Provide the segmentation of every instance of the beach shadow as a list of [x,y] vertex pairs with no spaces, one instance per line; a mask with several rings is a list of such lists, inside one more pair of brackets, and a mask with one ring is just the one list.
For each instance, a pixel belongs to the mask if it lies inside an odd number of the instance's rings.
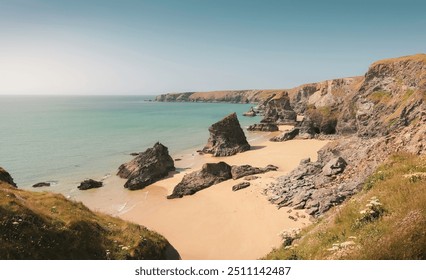
[[258,150],[262,149],[266,147],[265,145],[259,145],[257,146],[251,146],[250,150]]

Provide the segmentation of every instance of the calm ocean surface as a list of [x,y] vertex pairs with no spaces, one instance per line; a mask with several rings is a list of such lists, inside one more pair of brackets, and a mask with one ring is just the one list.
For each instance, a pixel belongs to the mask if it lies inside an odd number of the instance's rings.
[[168,147],[171,155],[202,147],[208,139],[208,127],[229,113],[237,112],[241,125],[245,127],[260,119],[243,117],[242,113],[250,108],[251,104],[197,103],[162,103],[144,101],[155,97],[151,96],[0,96],[0,165],[10,172],[18,186],[26,188],[37,182],[48,181],[61,185],[80,182],[87,177],[99,179],[107,174],[115,173],[119,165],[131,159],[129,153],[142,151],[159,141]]

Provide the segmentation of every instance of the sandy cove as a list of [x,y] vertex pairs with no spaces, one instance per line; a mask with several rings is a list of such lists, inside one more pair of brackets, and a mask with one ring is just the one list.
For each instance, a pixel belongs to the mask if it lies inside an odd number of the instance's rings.
[[[167,178],[138,191],[129,191],[123,187],[126,180],[113,176],[105,180],[103,188],[80,192],[75,198],[94,210],[108,213],[145,226],[164,235],[178,251],[183,259],[259,259],[281,244],[279,233],[286,229],[306,226],[309,222],[308,216],[301,210],[294,210],[289,214],[289,207],[280,209],[268,202],[262,191],[270,182],[295,168],[302,158],[310,157],[314,161],[317,157],[317,151],[325,145],[328,141],[312,140],[294,140],[283,142],[271,142],[264,139],[251,143],[252,150],[229,157],[217,158],[207,155],[201,156],[194,152],[194,155],[176,156],[183,159],[175,163],[178,171]],[[245,180],[242,179],[225,181],[190,196],[170,200],[166,199],[185,174],[201,168],[203,163],[224,161],[231,165],[242,165],[247,164],[258,167],[263,167],[269,164],[279,166],[278,171],[257,175],[258,179],[251,181],[251,187],[234,192],[231,190],[232,186]],[[305,218],[298,218],[296,222],[288,216],[305,215]]]

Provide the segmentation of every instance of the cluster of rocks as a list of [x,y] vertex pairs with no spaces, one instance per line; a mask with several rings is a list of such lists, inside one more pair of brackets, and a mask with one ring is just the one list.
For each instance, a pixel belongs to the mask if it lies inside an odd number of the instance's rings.
[[[180,198],[187,195],[192,195],[199,191],[224,181],[231,179],[235,180],[243,177],[277,170],[277,166],[269,165],[264,168],[253,167],[249,165],[237,166],[231,166],[224,162],[217,163],[207,163],[203,165],[202,169],[185,175],[180,183],[176,185],[172,193],[167,198],[171,199],[176,198]],[[236,191],[250,186],[249,182],[243,182],[232,187],[232,191]]]
[[276,94],[267,100],[262,105],[264,109],[263,118],[260,124],[256,124],[249,126],[248,131],[278,131],[278,125],[283,124],[296,124],[297,114],[293,109],[290,104],[290,100],[288,92],[283,92],[279,94]]
[[323,187],[325,184],[335,180],[335,177],[344,171],[347,164],[343,158],[339,157],[334,157],[326,163],[318,162],[312,162],[308,159],[303,159],[298,167],[287,175],[281,177],[269,187],[266,191],[270,201],[280,207],[290,206],[296,209],[306,209],[308,214],[316,216],[320,215],[335,205],[340,203],[347,197],[354,194],[354,189],[349,188],[343,189]]
[[120,166],[117,175],[122,178],[128,179],[124,186],[126,188],[130,190],[136,190],[141,189],[167,176],[170,171],[174,171],[175,169],[173,160],[169,154],[167,147],[157,142],[152,148],[148,148],[145,152],[140,153],[131,161]]
[[234,154],[250,150],[250,146],[241,127],[237,117],[236,113],[232,113],[220,121],[214,124],[209,127],[210,136],[206,145],[202,151],[205,153],[211,154],[216,157],[227,156],[236,155]]

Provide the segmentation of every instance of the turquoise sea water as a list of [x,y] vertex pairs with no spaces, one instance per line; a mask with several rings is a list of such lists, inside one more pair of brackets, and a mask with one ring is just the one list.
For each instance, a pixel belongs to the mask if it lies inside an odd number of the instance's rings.
[[107,174],[115,173],[119,165],[131,159],[129,153],[143,151],[158,141],[167,146],[172,155],[194,148],[201,148],[209,137],[208,126],[230,113],[237,112],[241,124],[244,128],[258,119],[242,117],[242,113],[250,108],[251,104],[197,103],[163,103],[146,101],[154,96],[0,96],[0,165],[11,173],[19,187],[26,188],[37,182],[50,181],[60,185],[65,181],[77,183],[86,178],[99,178]]

